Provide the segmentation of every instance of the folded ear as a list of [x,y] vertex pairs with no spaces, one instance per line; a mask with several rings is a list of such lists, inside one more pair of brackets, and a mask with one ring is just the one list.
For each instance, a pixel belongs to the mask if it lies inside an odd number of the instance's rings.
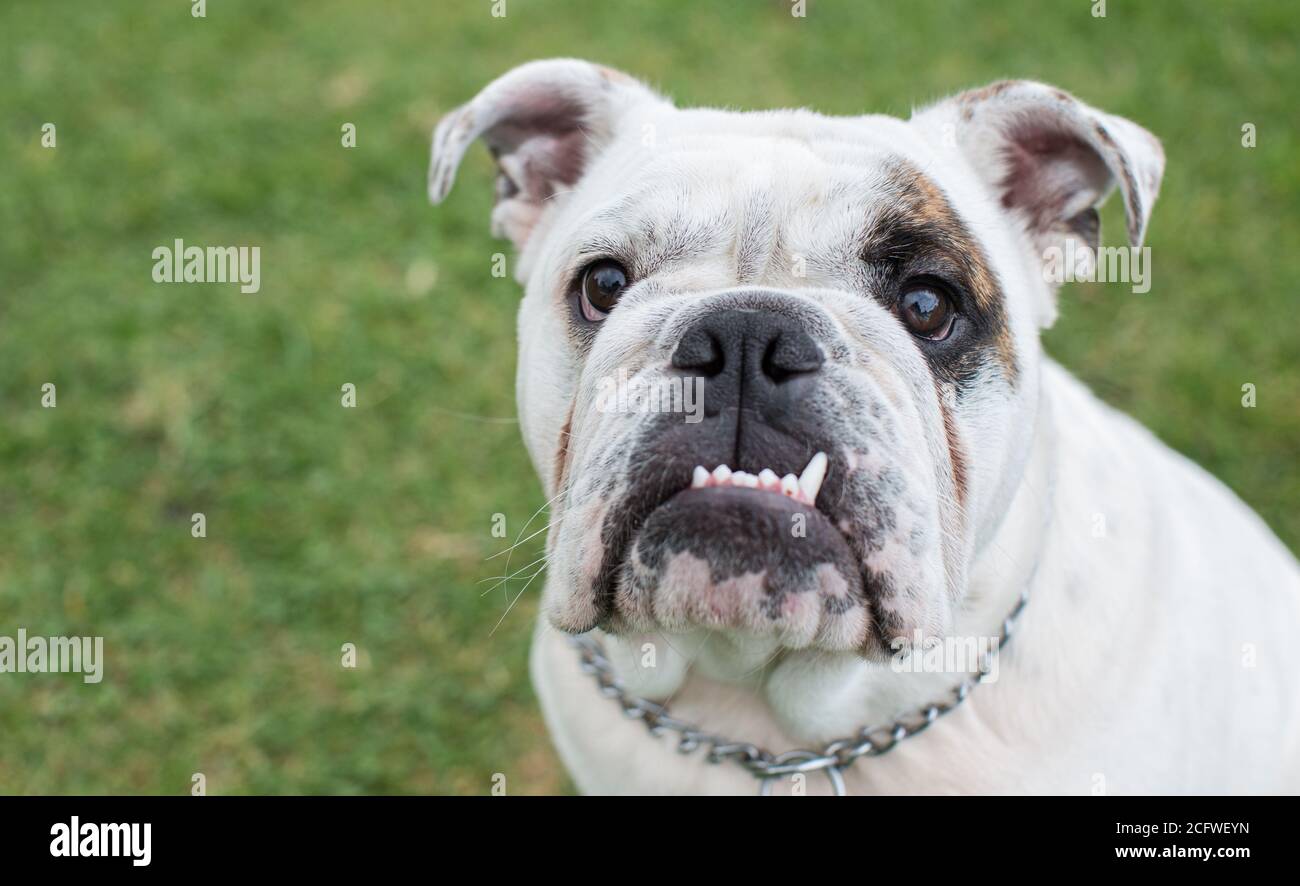
[[1143,128],[1127,120],[1098,111],[1061,90],[1031,81],[1004,81],[958,95],[918,112],[912,119],[932,128],[950,146],[955,145],[999,198],[1002,206],[1020,220],[1040,256],[1051,246],[1063,248],[1071,237],[1095,250],[1099,244],[1099,219],[1096,208],[1117,183],[1125,202],[1129,244],[1136,248],[1142,243],[1164,169],[1164,156],[1159,141]]
[[664,101],[639,82],[620,72],[584,61],[569,59],[553,59],[528,63],[511,70],[484,88],[472,101],[450,112],[435,126],[427,188],[431,202],[440,203],[450,191],[459,164],[470,143],[481,137],[498,163],[497,202],[492,215],[492,233],[507,236],[521,249],[534,227],[548,198],[579,180],[591,159],[611,140],[618,117],[643,101]]

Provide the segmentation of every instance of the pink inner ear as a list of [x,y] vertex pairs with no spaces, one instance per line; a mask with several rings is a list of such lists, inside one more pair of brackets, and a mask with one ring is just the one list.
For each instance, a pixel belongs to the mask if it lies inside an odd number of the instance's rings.
[[583,130],[584,109],[579,101],[547,90],[529,89],[513,97],[500,113],[504,119],[485,134],[485,140],[494,156],[513,155],[510,176],[512,182],[529,200],[542,200],[552,195],[558,184],[572,185],[580,178],[586,159],[586,136]]
[[1111,175],[1104,161],[1091,146],[1076,136],[1058,129],[1023,125],[1011,131],[1005,148],[1006,172],[1002,182],[1004,206],[1024,213],[1033,231],[1048,231],[1090,207],[1103,196],[1111,181]]
[[561,134],[539,134],[522,142],[515,152],[516,158],[525,180],[517,183],[531,200],[543,200],[555,193],[558,185],[571,185],[577,182],[585,166],[586,152],[585,138],[580,129]]

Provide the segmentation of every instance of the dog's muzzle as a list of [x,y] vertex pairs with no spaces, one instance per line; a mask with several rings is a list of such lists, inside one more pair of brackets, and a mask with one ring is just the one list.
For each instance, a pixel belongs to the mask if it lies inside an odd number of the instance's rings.
[[778,637],[784,645],[855,649],[865,643],[871,624],[858,560],[836,521],[843,467],[828,417],[822,372],[827,357],[796,311],[732,308],[704,314],[686,327],[671,356],[672,371],[703,380],[703,418],[695,424],[660,415],[631,461],[633,473],[624,502],[608,519],[624,522],[612,532],[607,561],[609,623],[616,629],[681,631],[699,627]]

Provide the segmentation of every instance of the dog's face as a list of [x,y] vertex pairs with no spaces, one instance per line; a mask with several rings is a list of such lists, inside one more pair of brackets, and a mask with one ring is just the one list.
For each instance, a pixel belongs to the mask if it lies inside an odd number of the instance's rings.
[[679,635],[710,631],[746,643],[760,658],[780,649],[818,649],[879,658],[897,636],[944,634],[965,595],[967,569],[994,532],[1018,483],[1035,429],[1040,329],[1054,318],[1054,292],[1041,273],[1044,250],[1070,240],[1097,245],[1097,205],[1116,181],[1124,195],[1132,243],[1140,241],[1163,168],[1159,145],[1147,132],[1037,83],[998,84],[933,106],[905,121],[882,116],[831,118],[805,111],[749,113],[678,109],[625,75],[582,62],[549,60],[515,69],[443,120],[435,134],[429,191],[441,200],[469,141],[483,136],[502,169],[493,224],[519,247],[518,276],[527,289],[520,315],[519,410],[525,437],[552,504],[545,614],[564,631]]

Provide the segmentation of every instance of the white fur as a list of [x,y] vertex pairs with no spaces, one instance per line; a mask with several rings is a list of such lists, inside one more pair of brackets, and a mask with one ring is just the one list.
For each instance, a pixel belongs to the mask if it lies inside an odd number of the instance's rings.
[[[585,593],[599,563],[599,528],[611,501],[596,479],[638,440],[644,426],[635,417],[601,414],[590,407],[598,380],[621,367],[653,377],[689,321],[758,287],[803,306],[820,324],[819,342],[831,355],[825,374],[882,405],[894,430],[887,451],[904,475],[914,544],[886,547],[880,567],[908,588],[906,619],[932,635],[991,636],[1024,590],[1031,599],[993,683],[980,686],[960,709],[880,758],[863,760],[844,773],[851,793],[1040,792],[1089,793],[1300,791],[1300,685],[1288,642],[1300,622],[1300,568],[1262,522],[1222,485],[1095,398],[1039,350],[1038,332],[1055,318],[1055,298],[1039,267],[1042,245],[1077,235],[1070,221],[1120,183],[1134,246],[1144,234],[1164,164],[1159,145],[1147,132],[1037,83],[975,92],[921,111],[907,122],[886,117],[828,118],[801,110],[747,114],[677,108],[623,75],[566,59],[516,68],[446,119],[435,136],[430,191],[441,200],[469,140],[487,137],[515,188],[497,205],[497,224],[521,249],[518,400],[524,438],[553,507],[544,613],[572,631],[595,617]],[[628,688],[671,701],[672,713],[706,730],[778,751],[813,745],[928,705],[957,682],[953,674],[903,674],[830,647],[794,649],[771,636],[691,628],[674,622],[672,630],[604,638]],[[882,166],[900,155],[937,186],[973,233],[998,276],[1019,371],[1014,385],[986,371],[955,414],[969,475],[965,502],[956,506],[936,392],[917,348],[888,311],[854,291],[846,243],[887,193]],[[591,793],[749,793],[757,786],[744,770],[677,753],[599,693],[561,634],[543,618],[537,627],[531,669],[552,737],[581,790]],[[627,243],[652,269],[627,292],[587,352],[570,342],[563,294],[577,267],[611,243]],[[1008,209],[1000,198],[1009,132],[1028,122],[1036,133],[1069,132],[1078,139]],[[587,144],[580,181],[559,181],[573,143],[529,115],[541,106],[582,128]],[[688,261],[653,260],[673,232],[690,244]],[[639,666],[644,641],[659,650],[654,670]],[[557,459],[567,421],[564,484],[557,487]],[[791,254],[807,260],[806,274],[793,273]]]

